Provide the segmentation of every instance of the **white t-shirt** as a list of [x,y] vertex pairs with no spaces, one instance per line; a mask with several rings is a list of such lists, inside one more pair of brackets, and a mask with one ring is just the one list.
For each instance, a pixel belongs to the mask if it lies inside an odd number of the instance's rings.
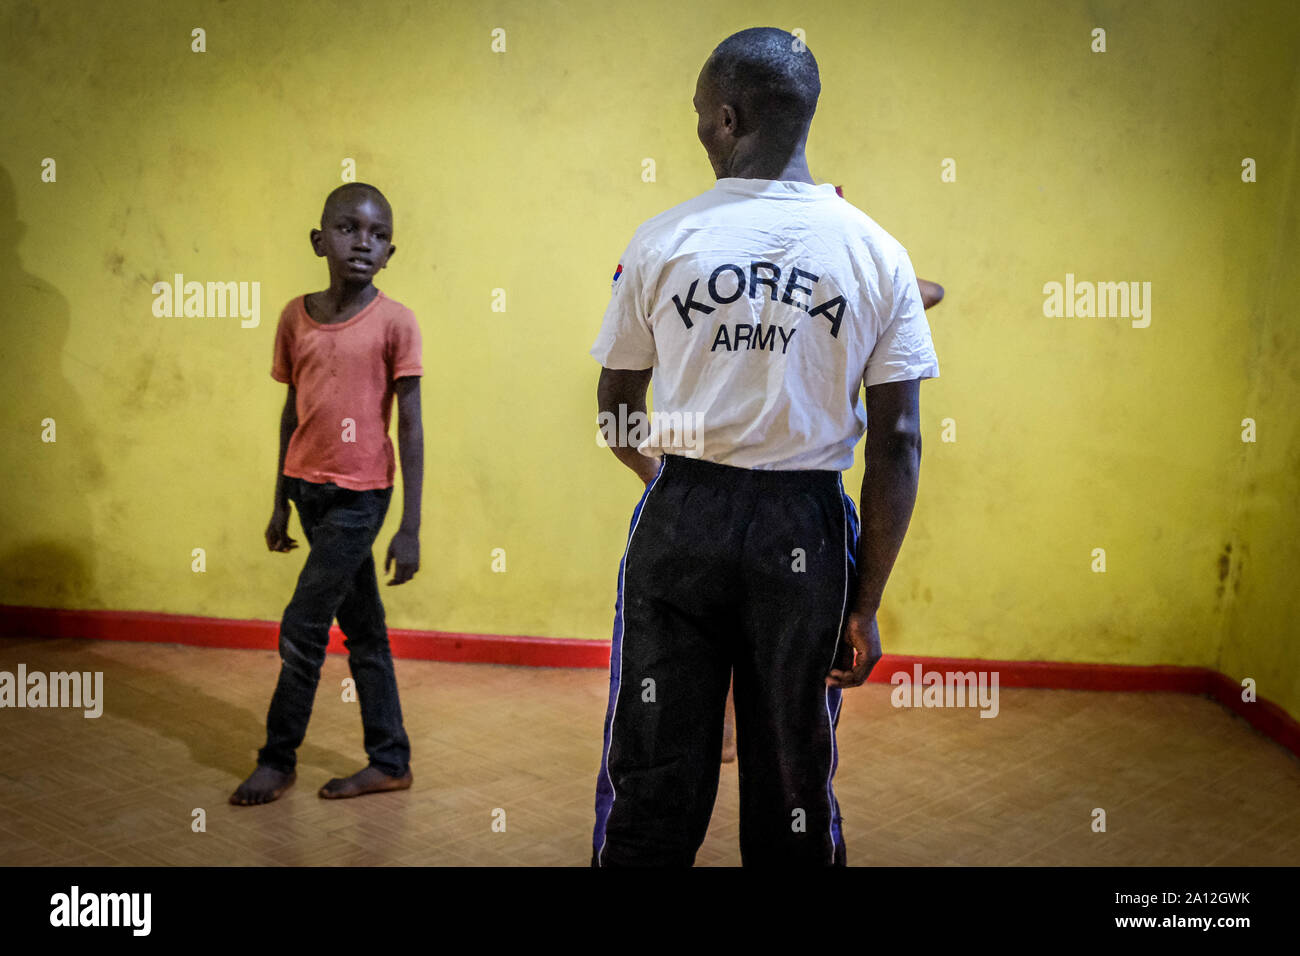
[[938,377],[938,364],[913,267],[905,249],[870,217],[837,195],[833,185],[724,177],[708,191],[643,223],[636,231],[615,273],[611,299],[591,354],[608,369],[653,369],[654,410],[639,451],[652,457],[667,451],[743,468],[783,470],[846,470],[853,465],[853,450],[868,424],[860,386]]

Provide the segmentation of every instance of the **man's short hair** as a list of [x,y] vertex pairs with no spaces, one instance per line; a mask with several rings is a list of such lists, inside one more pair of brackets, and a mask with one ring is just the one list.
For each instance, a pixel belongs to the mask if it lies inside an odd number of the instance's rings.
[[747,29],[731,35],[717,46],[707,62],[708,76],[724,100],[737,107],[742,115],[742,126],[751,125],[771,134],[779,142],[792,145],[805,135],[814,115],[821,87],[817,63],[810,49],[793,35],[783,30],[768,27]]

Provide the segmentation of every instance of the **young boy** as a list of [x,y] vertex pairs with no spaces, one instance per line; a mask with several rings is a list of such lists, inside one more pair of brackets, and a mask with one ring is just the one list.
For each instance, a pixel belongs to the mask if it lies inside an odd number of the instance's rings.
[[288,534],[289,500],[295,502],[310,551],[280,627],[281,670],[267,718],[267,741],[259,752],[257,769],[229,798],[234,805],[257,805],[278,799],[295,781],[296,750],[305,736],[333,619],[339,619],[361,710],[368,766],[350,777],[330,779],[318,795],[331,800],[410,787],[413,779],[372,549],[387,512],[393,490],[394,452],[388,433],[393,396],[397,396],[404,499],[402,522],[388,549],[384,570],[397,566],[389,585],[404,584],[418,571],[423,442],[420,408],[421,336],[413,312],[378,291],[371,280],[393,256],[391,207],[377,188],[358,182],[335,188],[325,201],[320,228],[311,230],[312,249],[329,263],[330,288],[294,299],[284,308],[276,334],[272,377],[289,386],[282,415],[274,507],[265,535],[269,550],[286,553],[298,545]]

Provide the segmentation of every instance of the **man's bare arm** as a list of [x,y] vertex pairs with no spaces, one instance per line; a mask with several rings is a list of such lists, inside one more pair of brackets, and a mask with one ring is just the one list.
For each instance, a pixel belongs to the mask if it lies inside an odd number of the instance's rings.
[[602,368],[597,387],[598,408],[607,421],[612,421],[615,425],[605,432],[606,441],[617,458],[648,484],[658,472],[660,461],[641,454],[632,443],[619,445],[617,422],[626,421],[630,424],[638,420],[630,417],[638,411],[643,417],[646,412],[646,395],[652,376],[653,369],[629,370]]
[[919,410],[919,380],[876,385],[866,388],[868,427],[860,508],[862,524],[857,557],[859,578],[854,602],[845,622],[841,654],[825,681],[830,686],[846,688],[862,685],[883,654],[875,615],[910,521],[918,487],[921,446]]
[[865,453],[865,465],[860,502],[862,525],[858,556],[859,584],[854,604],[855,612],[874,614],[879,607],[885,586],[901,547],[914,506],[918,487],[921,446],[919,410],[920,379],[872,386],[865,389],[868,426]]

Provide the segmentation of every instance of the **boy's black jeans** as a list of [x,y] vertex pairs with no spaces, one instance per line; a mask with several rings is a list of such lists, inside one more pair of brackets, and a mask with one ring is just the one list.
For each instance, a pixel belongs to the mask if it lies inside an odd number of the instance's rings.
[[304,740],[327,647],[330,628],[335,616],[344,634],[364,727],[364,745],[371,766],[391,776],[402,777],[409,770],[410,747],[404,728],[372,549],[387,512],[393,488],[359,491],[284,476],[287,497],[295,503],[310,550],[292,598],[281,620],[279,647],[282,665],[267,717],[267,742],[258,754],[258,763],[289,774],[296,768],[296,749]]

